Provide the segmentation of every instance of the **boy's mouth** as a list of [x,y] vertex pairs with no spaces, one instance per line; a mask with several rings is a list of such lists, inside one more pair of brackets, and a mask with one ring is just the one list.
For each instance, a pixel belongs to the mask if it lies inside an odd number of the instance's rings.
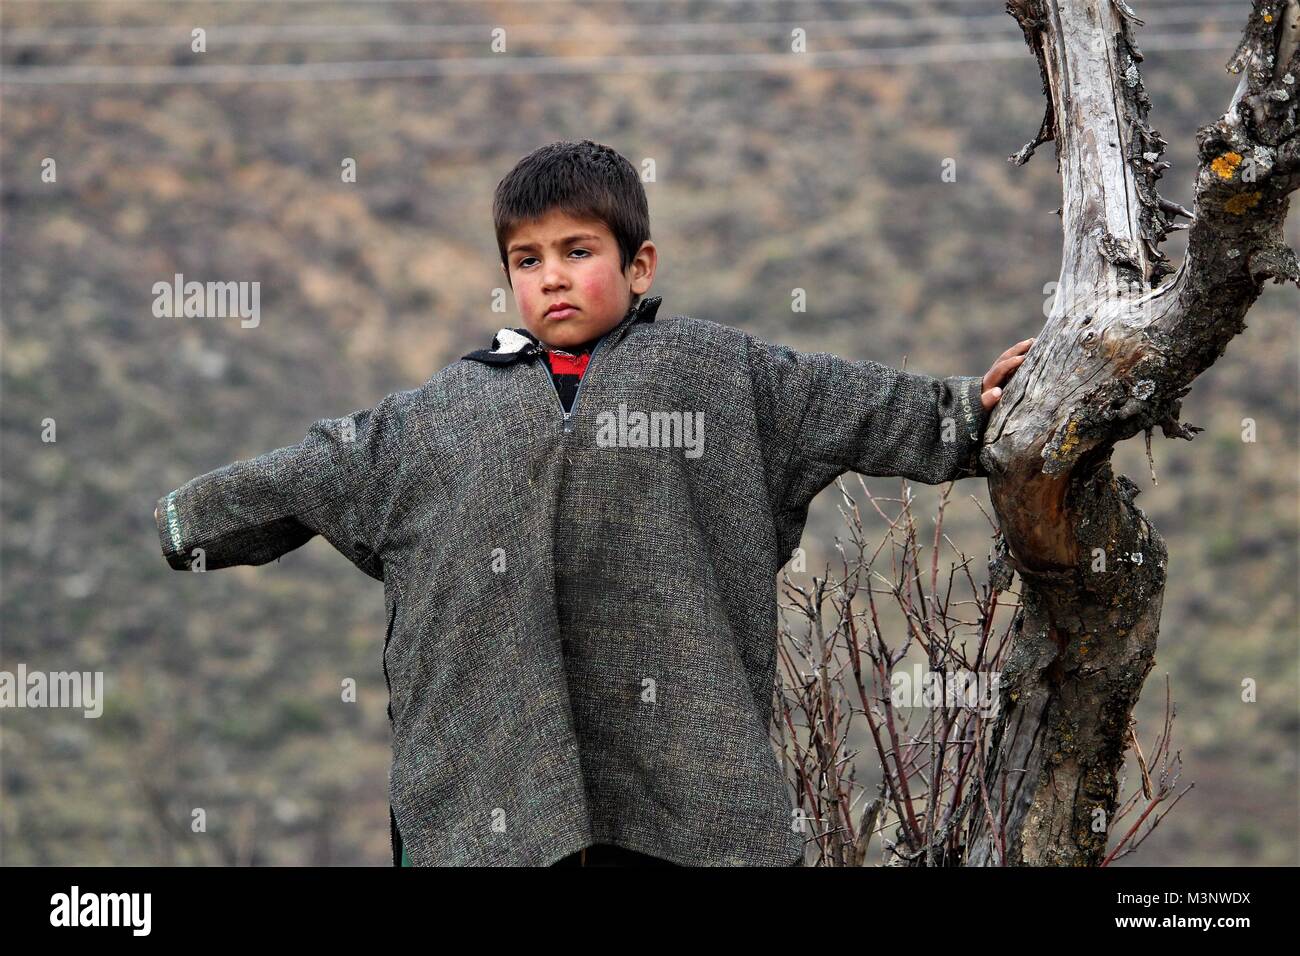
[[561,302],[553,305],[547,310],[544,317],[553,320],[559,320],[568,318],[576,314],[578,310],[574,307],[567,303]]

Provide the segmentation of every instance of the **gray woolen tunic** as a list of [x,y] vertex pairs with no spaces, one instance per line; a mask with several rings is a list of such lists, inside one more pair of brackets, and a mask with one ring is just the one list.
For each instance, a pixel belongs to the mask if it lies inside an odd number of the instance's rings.
[[[393,739],[391,817],[414,865],[547,865],[591,843],[610,843],[686,865],[790,865],[799,857],[810,826],[799,826],[770,736],[777,633],[777,575],[797,546],[814,496],[847,470],[935,484],[984,472],[977,458],[985,421],[979,376],[936,377],[769,344],[742,330],[681,315],[655,320],[658,296],[642,300],[598,344],[567,418],[536,343],[504,328],[488,349],[443,368],[421,387],[388,395],[373,408],[315,422],[302,442],[201,475],[159,499],[158,532],[170,567],[187,569],[201,550],[206,570],[267,563],[320,533],[363,572],[384,582],[387,630],[382,654]],[[703,453],[643,440],[634,427],[613,443],[619,417],[634,426],[637,412],[701,412]]]

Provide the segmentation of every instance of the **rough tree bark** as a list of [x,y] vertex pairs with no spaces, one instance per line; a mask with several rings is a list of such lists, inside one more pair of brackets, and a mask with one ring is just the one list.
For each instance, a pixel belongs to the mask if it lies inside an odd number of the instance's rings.
[[[1097,865],[1103,858],[1128,738],[1130,715],[1154,659],[1166,571],[1166,546],[1134,501],[1139,489],[1126,476],[1113,474],[1109,459],[1116,443],[1159,427],[1165,436],[1191,439],[1199,429],[1179,422],[1180,398],[1244,327],[1244,317],[1268,279],[1300,283],[1300,266],[1281,238],[1290,194],[1300,183],[1300,0],[1255,0],[1241,44],[1227,67],[1242,78],[1222,118],[1198,130],[1199,164],[1192,212],[1161,198],[1156,191],[1165,143],[1150,125],[1134,28],[1142,22],[1123,0],[1011,0],[1006,4],[1038,59],[1049,106],[1037,137],[1010,160],[1023,165],[1041,142],[1054,141],[1063,191],[1064,252],[1055,307],[990,420],[983,459],[1002,536],[991,572],[1004,580],[1012,569],[1022,577],[1021,597],[983,789],[974,788],[948,833],[961,832],[959,859],[932,850],[928,862],[950,865]],[[1170,230],[1188,228],[1188,254],[1175,271],[1158,247]]]

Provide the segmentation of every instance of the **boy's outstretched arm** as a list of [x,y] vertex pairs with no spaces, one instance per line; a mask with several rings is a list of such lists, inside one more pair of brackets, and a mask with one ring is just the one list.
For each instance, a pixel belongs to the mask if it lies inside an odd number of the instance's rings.
[[977,458],[989,412],[1001,396],[1000,385],[1016,370],[1033,339],[1023,341],[1002,354],[985,375],[938,378],[920,372],[906,372],[871,361],[854,361],[828,353],[803,353],[748,336],[750,369],[755,388],[773,497],[783,507],[801,508],[834,479],[849,469],[870,476],[899,476],[932,485],[960,478],[986,475]]
[[378,539],[381,523],[386,514],[399,457],[401,420],[398,410],[405,393],[391,394],[373,408],[360,410],[338,419],[323,419],[313,423],[303,441],[248,460],[240,460],[194,478],[159,499],[154,515],[164,556],[173,569],[188,569],[201,552],[204,570],[265,563],[303,544],[318,533],[325,537],[355,565],[373,578],[384,579]]

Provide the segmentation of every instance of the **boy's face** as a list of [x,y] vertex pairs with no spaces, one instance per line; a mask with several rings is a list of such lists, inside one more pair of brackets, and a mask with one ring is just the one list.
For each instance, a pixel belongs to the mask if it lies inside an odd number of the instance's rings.
[[[653,242],[645,241],[626,270],[621,270],[619,249],[613,234],[604,223],[594,220],[578,219],[555,209],[540,219],[518,224],[507,243],[508,276],[525,326],[544,344],[553,348],[571,348],[598,337],[617,325],[627,312],[634,294],[644,294],[651,286],[658,256]],[[558,303],[565,303],[570,308],[556,309]]]

